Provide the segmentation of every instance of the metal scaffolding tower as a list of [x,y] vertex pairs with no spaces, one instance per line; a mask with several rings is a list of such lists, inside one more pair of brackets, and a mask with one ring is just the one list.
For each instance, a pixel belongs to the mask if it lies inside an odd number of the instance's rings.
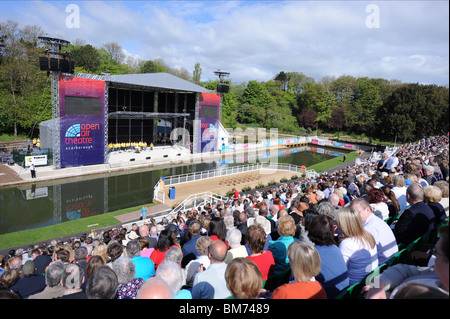
[[[59,131],[60,123],[60,117],[59,94],[59,75],[62,74],[59,68],[59,64],[55,68],[50,65],[50,70],[48,71],[51,76],[51,86],[52,108],[52,116],[54,128],[52,137],[53,141],[52,143],[53,145],[53,165],[54,169],[60,169],[60,129]],[[50,59],[55,59],[59,62],[60,57],[65,54],[61,51],[62,47],[67,47],[70,42],[68,41],[51,37],[43,36],[38,38],[46,47],[46,52]]]

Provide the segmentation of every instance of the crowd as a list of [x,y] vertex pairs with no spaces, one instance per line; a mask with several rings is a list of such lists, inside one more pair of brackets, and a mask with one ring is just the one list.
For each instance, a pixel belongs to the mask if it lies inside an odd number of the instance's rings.
[[[66,241],[53,241],[47,244],[32,245],[27,249],[11,250],[8,256],[1,256],[0,298],[45,299],[247,299],[332,299],[348,287],[359,282],[369,273],[387,261],[399,251],[400,245],[406,245],[448,220],[449,194],[448,136],[430,138],[401,146],[390,156],[383,154],[380,160],[369,160],[333,173],[283,184],[244,195],[235,192],[229,202],[216,202],[193,208],[157,222],[152,218],[146,219],[142,225],[133,224],[132,229],[120,228],[86,235]],[[379,276],[381,285],[365,288],[366,298],[448,298],[449,284],[449,259],[448,226],[443,226],[438,229],[439,239],[418,258],[407,264],[399,264],[388,268]]]

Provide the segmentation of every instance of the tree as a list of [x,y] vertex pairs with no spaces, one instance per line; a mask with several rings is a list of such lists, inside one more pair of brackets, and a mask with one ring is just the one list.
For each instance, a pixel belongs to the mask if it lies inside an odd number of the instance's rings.
[[[336,108],[336,101],[332,93],[319,83],[316,84],[309,82],[305,84],[304,92],[298,95],[299,110],[307,109],[314,110],[317,114],[317,124],[322,127],[326,127],[328,120],[331,116],[333,109]],[[302,127],[301,123],[298,124]]]
[[193,82],[198,85],[200,85],[201,76],[202,74],[202,70],[200,66],[200,63],[197,62],[195,65],[193,73]]
[[149,60],[142,63],[139,67],[139,73],[157,73],[166,72],[165,68],[156,62],[154,61]]
[[380,138],[394,140],[396,135],[399,141],[405,142],[419,139],[426,136],[445,134],[449,131],[449,89],[444,87],[439,87],[435,85],[405,84],[399,87],[388,97],[378,111],[377,116],[377,121],[378,135]]
[[298,122],[300,127],[309,128],[313,129],[317,127],[317,112],[311,109],[303,109],[299,115],[298,116]]
[[89,44],[81,46],[77,47],[78,46],[69,45],[71,56],[74,62],[76,67],[80,67],[84,69],[90,73],[96,73],[99,69],[101,63],[101,59],[100,54],[96,48]]
[[35,100],[45,85],[45,75],[38,68],[37,41],[34,41],[40,33],[40,29],[28,26],[22,29],[18,29],[18,24],[12,21],[8,21],[0,25],[4,36],[4,54],[0,68],[0,91],[2,95],[0,102],[0,112],[5,123],[2,125],[2,129],[7,131],[12,130],[14,136],[17,136],[20,128],[29,128],[35,120],[37,115],[37,111],[36,107],[40,105]]
[[118,64],[121,64],[125,59],[125,54],[121,45],[116,42],[109,42],[104,44],[103,44],[102,48],[107,54],[107,56]]

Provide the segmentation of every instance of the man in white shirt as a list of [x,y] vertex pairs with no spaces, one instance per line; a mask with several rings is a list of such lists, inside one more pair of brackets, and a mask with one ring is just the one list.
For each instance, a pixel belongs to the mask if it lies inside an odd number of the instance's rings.
[[210,245],[208,249],[208,256],[210,260],[210,264],[209,268],[196,274],[193,285],[192,294],[193,299],[225,299],[231,295],[227,287],[225,277],[225,273],[227,265],[224,261],[227,254],[227,246],[222,240],[214,240]]
[[391,257],[398,252],[398,248],[396,240],[392,230],[386,222],[374,215],[368,201],[362,198],[358,198],[351,201],[350,206],[354,209],[359,213],[361,217],[363,222],[363,226],[367,231],[371,233],[375,240],[377,248],[378,260],[378,264],[381,265],[387,261]]

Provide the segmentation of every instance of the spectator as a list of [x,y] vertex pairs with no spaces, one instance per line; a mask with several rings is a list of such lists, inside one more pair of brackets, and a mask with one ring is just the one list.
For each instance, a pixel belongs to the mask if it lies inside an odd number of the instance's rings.
[[428,204],[429,207],[433,210],[435,219],[435,227],[438,225],[447,218],[447,216],[444,208],[440,203],[440,202],[442,198],[442,192],[440,188],[436,186],[432,185],[430,185],[423,188],[424,194],[424,202]]
[[262,276],[262,280],[265,281],[271,276],[274,270],[275,265],[275,261],[272,252],[268,250],[264,250],[267,240],[266,232],[261,224],[255,224],[250,226],[247,230],[247,235],[245,239],[248,246],[250,250],[250,254],[247,258],[253,261],[257,265],[261,272]]
[[389,216],[389,209],[386,203],[385,202],[385,198],[384,194],[382,190],[377,188],[373,188],[369,191],[368,196],[368,201],[373,212],[373,214],[383,220],[386,220]]
[[154,248],[151,248],[148,239],[145,237],[140,236],[137,240],[139,241],[141,248],[140,254],[143,258],[144,257],[150,258],[151,253],[154,251]]
[[357,211],[350,207],[344,207],[337,212],[336,219],[337,224],[345,238],[340,242],[339,246],[347,266],[349,277],[349,286],[360,281],[371,271],[378,267],[378,259],[375,239],[373,237],[369,232],[364,229],[361,217]]
[[268,289],[272,290],[282,283],[286,274],[289,270],[289,259],[287,255],[287,250],[290,244],[291,244],[295,241],[299,241],[294,236],[296,232],[296,227],[294,219],[290,215],[286,215],[281,217],[278,221],[278,225],[277,229],[280,236],[276,241],[270,241],[269,245],[268,250],[272,252],[275,261],[275,265],[274,269],[273,276],[270,278],[272,282],[268,283]]
[[199,257],[199,253],[195,247],[198,239],[202,236],[201,234],[201,230],[202,226],[200,222],[198,220],[192,219],[190,223],[189,222],[188,233],[190,237],[190,238],[182,247],[183,259],[182,264],[185,265],[191,260],[193,260]]
[[393,176],[393,185],[394,187],[391,189],[394,193],[400,207],[399,210],[401,212],[405,210],[407,208],[408,204],[406,196],[406,193],[407,189],[405,180],[403,176],[399,174]]
[[61,284],[65,270],[65,265],[61,262],[54,262],[49,266],[45,272],[45,287],[42,292],[30,295],[28,299],[51,299],[60,297],[64,295],[65,289]]
[[238,257],[230,261],[225,272],[225,279],[227,287],[230,292],[233,299],[256,299],[259,295],[262,289],[263,281],[261,272],[256,264],[251,260],[246,258]]
[[434,257],[435,255],[435,264],[431,267],[420,267],[413,265],[399,264],[389,267],[374,281],[378,286],[373,285],[367,286],[364,290],[368,292],[365,296],[366,299],[385,299],[388,297],[394,297],[399,288],[406,284],[415,283],[420,283],[437,289],[448,298],[449,288],[449,225],[439,228],[439,239],[435,246]]
[[186,289],[181,289],[184,283],[183,272],[179,264],[170,260],[166,260],[160,264],[156,273],[155,277],[164,280],[172,290],[175,299],[192,299],[192,295],[190,291]]
[[314,277],[321,283],[326,292],[328,298],[331,299],[335,297],[345,288],[349,285],[349,280],[347,267],[342,254],[336,243],[336,239],[334,235],[334,221],[331,217],[324,214],[321,214],[312,220],[309,226],[308,236],[315,246],[314,246],[318,252],[321,260],[321,268],[319,274]]
[[237,228],[242,233],[242,237],[244,241],[245,237],[248,227],[247,222],[248,221],[247,214],[244,212],[238,214],[238,223]]
[[154,264],[154,268],[156,272],[158,265],[163,262],[165,257],[165,253],[169,250],[169,248],[175,245],[174,239],[172,235],[172,232],[168,229],[164,229],[160,234],[157,247],[153,252],[150,257]]
[[86,247],[82,246],[79,246],[74,252],[74,262],[78,264],[82,267],[84,274],[86,271],[87,261],[88,255],[88,251]]
[[30,295],[35,294],[41,292],[45,289],[46,284],[45,283],[45,277],[41,275],[35,275],[35,266],[33,260],[29,260],[25,262],[22,268],[22,277],[11,287],[11,291],[12,291],[20,295],[22,299],[27,299]]
[[108,245],[103,242],[101,242],[93,249],[92,256],[100,256],[105,264],[109,261],[109,258],[107,253]]
[[423,169],[424,175],[424,179],[427,181],[428,185],[434,185],[434,184],[437,180],[436,176],[434,174],[434,167],[430,165],[424,165]]
[[[86,271],[85,276],[86,274],[86,279],[89,279],[95,271],[97,271],[101,266],[105,264],[105,263],[102,257],[97,255],[93,256],[89,259],[89,260],[86,267]],[[86,280],[85,283],[87,283]]]
[[365,199],[358,198],[353,200],[349,205],[358,212],[361,217],[363,224],[364,229],[368,231],[373,237],[376,243],[377,252],[378,260],[378,264],[381,265],[385,263],[389,259],[398,252],[398,248],[396,240],[392,230],[387,224],[387,223],[375,216],[370,206]]
[[155,275],[155,267],[153,262],[150,258],[146,257],[142,257],[140,254],[141,251],[140,246],[140,242],[137,240],[132,240],[128,242],[126,249],[128,258],[131,258],[135,266],[135,278],[142,278],[144,281],[151,277]]
[[424,235],[428,231],[434,228],[435,219],[433,210],[425,203],[423,202],[424,198],[424,192],[421,186],[417,184],[411,184],[407,190],[407,201],[411,206],[402,213],[394,227],[393,231],[398,244],[403,244],[407,245],[416,239]]
[[50,256],[46,255],[42,255],[39,249],[33,249],[31,252],[31,257],[35,265],[36,269],[36,273],[37,275],[41,275],[45,274],[45,270],[48,265],[52,262],[52,258]]
[[56,298],[57,299],[87,299],[87,295],[81,288],[85,278],[82,268],[77,264],[68,263],[65,267],[65,271],[63,275],[62,283],[64,288],[65,288],[63,296]]
[[167,283],[163,280],[155,277],[151,277],[146,281],[144,283],[141,287],[138,292],[137,299],[173,299],[174,295],[172,290]]
[[446,181],[441,181],[443,180],[435,182],[434,186],[436,186],[440,188],[442,192],[442,198],[440,202],[441,205],[443,206],[446,213],[448,216],[449,206],[449,183]]
[[233,228],[228,230],[227,234],[226,239],[230,247],[230,248],[227,253],[227,255],[224,261],[224,262],[228,264],[232,259],[239,257],[247,257],[248,255],[247,251],[244,245],[241,244],[242,234],[237,228]]
[[209,226],[209,230],[208,234],[210,238],[214,241],[215,240],[222,240],[222,241],[226,242],[226,232],[227,234],[226,226],[222,219],[218,217],[213,217],[210,222]]
[[195,261],[200,262],[198,263],[202,264],[205,269],[209,269],[208,268],[210,264],[210,260],[208,256],[209,246],[212,242],[212,239],[208,236],[202,236],[197,240],[196,244],[196,248],[199,254],[199,256]]
[[20,278],[19,270],[13,269],[6,269],[2,274],[0,277],[0,290],[3,289],[11,290],[11,288],[14,284],[18,282]]
[[222,240],[215,240],[209,245],[208,256],[210,260],[210,265],[207,270],[197,273],[195,277],[192,292],[193,299],[223,299],[229,297],[230,293],[226,285],[224,274],[227,266],[224,262],[227,252],[227,246]]
[[115,240],[110,240],[107,246],[108,263],[112,263],[113,262],[121,256],[123,252],[123,246],[119,242]]
[[396,197],[394,193],[391,191],[391,187],[389,186],[383,186],[380,188],[383,192],[384,196],[386,205],[388,206],[389,213],[389,217],[396,217],[399,212],[400,207]]
[[136,299],[138,291],[145,281],[140,277],[136,277],[135,265],[132,259],[128,257],[122,256],[112,263],[112,268],[117,276],[118,286],[116,295],[115,299]]
[[289,247],[287,252],[291,269],[296,282],[284,284],[274,290],[272,298],[275,299],[328,299],[325,290],[319,282],[312,279],[319,274],[321,267],[321,259],[316,249],[308,243],[302,242],[293,242]]
[[86,286],[86,294],[88,299],[113,299],[116,297],[116,293],[118,289],[118,278],[115,272],[108,265],[103,265],[90,277]]
[[[154,236],[156,235],[150,233],[150,230],[148,225],[145,224],[139,227],[139,231],[140,237],[142,237],[148,240],[149,244],[149,247],[147,248],[155,248],[157,244],[157,236]],[[156,226],[154,229],[156,230]]]

